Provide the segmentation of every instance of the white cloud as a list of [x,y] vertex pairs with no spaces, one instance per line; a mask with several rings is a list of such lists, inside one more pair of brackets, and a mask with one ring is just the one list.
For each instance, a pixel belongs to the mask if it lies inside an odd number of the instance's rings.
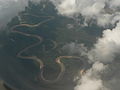
[[[74,17],[75,15],[79,15],[81,14],[85,19],[85,21],[93,19],[96,20],[99,26],[106,26],[110,24],[114,24],[116,23],[116,19],[114,22],[114,17],[116,17],[118,12],[120,12],[119,10],[120,6],[120,0],[49,0],[52,1],[58,11],[59,14],[70,17],[72,16]],[[111,23],[111,21],[113,22],[115,23]]]
[[89,51],[88,54],[89,59],[94,62],[96,61],[109,62],[114,60],[116,54],[120,54],[120,22],[116,24],[118,25],[113,29],[112,30],[108,29],[103,31],[103,36],[100,38],[99,38],[97,42],[94,46],[94,48]]
[[93,64],[92,68],[86,71],[87,72],[83,75],[78,83],[78,85],[73,89],[76,90],[108,90],[103,84],[103,82],[100,78],[100,73],[105,70],[107,66],[103,65],[102,63],[96,62],[97,63]]
[[72,13],[75,13],[76,12],[76,8],[74,7],[75,5],[75,0],[68,0],[70,1],[66,0],[58,6],[59,10],[58,8],[59,12],[61,12],[61,14],[65,14],[68,15]]

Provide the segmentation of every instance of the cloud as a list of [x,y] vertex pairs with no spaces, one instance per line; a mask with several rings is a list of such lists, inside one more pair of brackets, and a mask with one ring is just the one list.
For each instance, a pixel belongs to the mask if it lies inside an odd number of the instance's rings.
[[92,68],[91,68],[88,70],[86,72],[81,78],[78,83],[78,85],[73,89],[76,90],[108,90],[104,85],[102,79],[100,77],[100,73],[104,71],[104,70],[108,67],[103,64],[99,62],[97,62],[93,64]]
[[120,72],[118,71],[120,68],[120,63],[114,62],[113,63],[108,65],[108,64],[106,65],[102,63],[98,62],[95,62],[90,69],[87,70],[86,73],[79,77],[79,82],[78,80],[76,87],[75,85],[74,90],[119,90],[120,88],[120,84],[119,86],[120,80]]
[[120,63],[116,62],[111,63],[113,64],[108,64],[106,65],[98,61],[94,63],[91,68],[86,71],[83,75],[79,77],[79,82],[78,80],[76,87],[75,85],[74,90],[119,90],[120,88],[120,84],[119,86],[120,80],[120,73],[119,71],[120,67]]
[[117,21],[119,19],[116,20],[115,18],[117,17],[118,18],[120,13],[119,8],[120,8],[119,4],[120,6],[120,1],[118,0],[49,0],[52,1],[54,5],[55,5],[58,12],[58,14],[70,17],[75,17],[73,16],[79,15],[77,16],[81,15],[85,18],[85,22],[88,22],[90,20],[95,20],[99,26],[103,26],[104,27],[109,25],[112,24],[114,25]]
[[[59,1],[55,0],[53,1],[56,6],[57,9],[60,14],[65,15],[73,15],[71,14],[76,13],[76,8],[75,7],[76,5],[75,0],[60,0],[62,1],[57,0]],[[58,4],[58,2],[59,2],[59,3]]]
[[116,54],[120,54],[120,22],[116,24],[118,25],[117,26],[111,30],[109,29],[103,31],[103,34],[101,38],[99,38],[97,42],[94,46],[95,47],[91,49],[88,53],[88,57],[91,61],[95,62],[96,61],[101,61],[107,63],[105,62],[109,62],[113,61],[116,55]]

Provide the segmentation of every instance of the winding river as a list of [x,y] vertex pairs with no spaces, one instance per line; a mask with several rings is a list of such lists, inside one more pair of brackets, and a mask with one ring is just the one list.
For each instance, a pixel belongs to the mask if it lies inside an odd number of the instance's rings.
[[[36,56],[26,56],[22,55],[22,54],[31,48],[35,47],[41,44],[42,44],[42,43],[44,40],[44,38],[38,35],[26,33],[16,29],[19,27],[24,27],[22,26],[32,28],[40,26],[47,23],[48,22],[54,19],[56,17],[50,16],[41,16],[31,15],[26,13],[26,14],[23,15],[28,15],[33,16],[39,18],[43,18],[41,17],[47,18],[49,18],[45,20],[36,24],[22,24],[22,23],[18,25],[16,25],[11,28],[11,32],[13,33],[17,33],[21,35],[23,35],[27,37],[31,37],[36,39],[38,40],[37,42],[30,45],[24,48],[18,52],[16,56],[19,58],[23,59],[27,59],[34,60],[39,63],[40,71],[41,71],[40,74],[41,79],[46,83],[55,83],[59,81],[64,74],[65,70],[65,67],[64,62],[63,64],[61,60],[64,58],[65,59],[72,59],[70,58],[74,59],[77,58],[75,59],[80,59],[80,57],[76,56],[60,56],[56,57],[55,62],[59,65],[60,69],[60,71],[57,77],[53,80],[47,80],[44,76],[44,68],[45,66],[43,60],[42,60]],[[53,44],[53,48],[51,49],[55,49],[57,46],[57,45],[56,41],[50,40]]]

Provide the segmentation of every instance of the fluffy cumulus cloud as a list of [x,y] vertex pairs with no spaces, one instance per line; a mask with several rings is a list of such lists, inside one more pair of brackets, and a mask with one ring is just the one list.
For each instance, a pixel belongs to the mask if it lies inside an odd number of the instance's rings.
[[62,1],[57,0],[53,0],[53,2],[55,5],[59,13],[63,15],[67,15],[68,16],[73,14],[77,12],[77,9],[75,8],[76,6],[76,1],[74,0],[60,0]]
[[[8,21],[10,21],[11,18],[18,14],[18,12],[19,12],[25,9],[25,6],[29,5],[28,4],[28,2],[29,0],[0,0],[0,27],[4,26]],[[40,2],[40,0],[30,0],[35,2]]]
[[120,3],[120,0],[49,0],[52,1],[58,11],[59,14],[70,17],[72,16],[81,15],[84,17],[86,22],[92,19],[92,20],[96,20],[97,24],[100,26],[106,26],[110,24],[114,24],[118,21],[117,20],[116,18],[120,18],[119,15],[120,14],[119,10],[120,6],[119,7]]
[[78,85],[73,89],[76,90],[108,90],[104,85],[102,79],[101,81],[100,75],[103,71],[104,73],[104,70],[108,67],[103,64],[99,62],[97,62],[93,64],[92,68],[91,68],[88,70],[86,72],[81,78],[78,82]]
[[78,81],[76,87],[75,85],[74,90],[119,90],[120,88],[119,84],[120,82],[120,72],[118,71],[120,68],[120,63],[114,62],[111,64],[106,64],[106,65],[98,61],[94,63],[90,69],[89,69],[81,76],[80,77]]
[[100,37],[97,42],[94,46],[94,48],[89,51],[88,54],[89,59],[94,62],[96,61],[109,62],[114,60],[115,56],[115,55],[120,54],[120,22],[116,24],[118,25],[117,26],[111,30],[109,29],[103,31],[103,35],[101,39]]

